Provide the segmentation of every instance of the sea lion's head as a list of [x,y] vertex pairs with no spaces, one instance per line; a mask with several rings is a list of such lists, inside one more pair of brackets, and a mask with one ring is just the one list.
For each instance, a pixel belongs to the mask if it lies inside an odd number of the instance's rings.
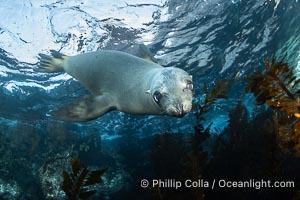
[[186,114],[191,111],[192,105],[193,92],[194,88],[192,78],[188,73],[181,69],[172,67],[167,67],[162,70],[160,74],[155,77],[152,83],[150,90],[150,94],[153,101],[159,106],[163,113],[169,115],[169,116],[182,117]]

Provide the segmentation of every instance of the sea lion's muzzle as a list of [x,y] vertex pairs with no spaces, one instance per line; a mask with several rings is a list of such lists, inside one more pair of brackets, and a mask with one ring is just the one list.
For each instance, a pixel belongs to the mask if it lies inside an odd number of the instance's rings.
[[180,118],[185,116],[186,114],[190,112],[189,106],[182,104],[177,104],[176,103],[175,108],[174,114],[175,116]]
[[180,116],[184,113],[183,104],[177,104],[175,107]]

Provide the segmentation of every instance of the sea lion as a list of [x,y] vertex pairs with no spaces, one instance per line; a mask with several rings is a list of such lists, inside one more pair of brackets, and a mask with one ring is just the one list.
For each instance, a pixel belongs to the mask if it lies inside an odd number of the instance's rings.
[[133,114],[166,115],[178,117],[182,117],[190,111],[192,107],[193,89],[193,83],[192,78],[188,73],[181,69],[173,67],[163,67],[156,63],[123,52],[112,50],[101,50],[93,52],[85,53],[74,56],[67,56],[54,50],[50,50],[52,57],[44,54],[39,54],[39,66],[36,71],[49,73],[58,72],[66,72],[81,83],[92,95],[79,100],[72,104],[51,112],[51,114],[61,119],[71,121],[88,121],[99,117],[112,110],[118,110],[122,112]]

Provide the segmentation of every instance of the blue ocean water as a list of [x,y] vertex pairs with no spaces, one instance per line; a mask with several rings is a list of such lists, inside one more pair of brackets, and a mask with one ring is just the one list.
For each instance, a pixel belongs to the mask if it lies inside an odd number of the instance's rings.
[[[63,192],[58,189],[59,182],[51,172],[44,169],[46,161],[71,156],[72,144],[77,138],[93,135],[100,136],[101,152],[99,156],[103,166],[111,168],[110,177],[113,181],[103,187],[104,198],[109,199],[111,194],[119,197],[123,190],[129,191],[134,185],[133,170],[137,175],[150,169],[146,162],[135,165],[136,160],[142,160],[149,155],[151,138],[156,134],[171,131],[183,133],[193,131],[196,121],[193,112],[181,119],[162,116],[138,116],[113,111],[96,120],[82,123],[73,123],[56,120],[48,114],[62,105],[67,104],[88,93],[78,82],[68,75],[63,73],[47,74],[34,72],[38,62],[38,53],[49,54],[50,49],[59,50],[68,56],[103,49],[113,49],[136,54],[136,45],[141,44],[147,45],[161,65],[168,67],[172,66],[181,68],[193,75],[195,86],[195,102],[201,103],[205,96],[203,89],[204,82],[212,88],[218,79],[229,79],[239,73],[240,77],[229,89],[228,98],[217,101],[205,116],[204,126],[211,124],[212,129],[222,130],[228,126],[229,112],[241,99],[249,110],[249,116],[255,115],[255,100],[253,96],[244,94],[245,83],[241,80],[257,70],[263,70],[265,59],[277,52],[277,57],[282,57],[287,53],[286,61],[294,68],[297,74],[300,68],[300,2],[296,0],[237,0],[233,1],[209,0],[145,0],[141,1],[133,0],[124,1],[94,0],[51,0],[39,1],[35,0],[9,1],[0,0],[0,80],[0,133],[9,138],[9,142],[1,147],[3,153],[0,172],[0,196],[9,199],[38,199],[42,196],[46,199],[56,199],[63,198]],[[26,166],[29,181],[35,181],[35,185],[42,183],[38,189],[23,187],[27,182],[11,175],[13,171]],[[80,139],[79,149],[90,148],[93,139]],[[58,187],[52,190],[46,188],[45,182]],[[15,162],[3,162],[10,158],[15,158]],[[38,191],[36,195],[29,196],[30,191]],[[24,160],[16,155],[20,155]]]

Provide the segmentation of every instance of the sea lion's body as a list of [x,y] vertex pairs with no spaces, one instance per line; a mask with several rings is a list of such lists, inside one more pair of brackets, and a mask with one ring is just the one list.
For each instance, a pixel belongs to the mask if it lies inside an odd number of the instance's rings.
[[[163,67],[153,62],[142,59],[123,52],[115,51],[97,51],[66,58],[64,66],[64,70],[88,89],[92,94],[96,96],[103,94],[111,95],[111,99],[115,104],[117,109],[123,112],[129,112],[133,114],[159,114],[163,111],[149,99],[144,88],[150,89],[151,80],[158,70],[161,70]],[[126,101],[125,97],[130,94],[130,98]],[[119,99],[123,99],[123,101],[116,101]],[[95,76],[96,73],[100,76]]]
[[[159,88],[163,89],[169,78],[163,79],[168,70],[173,79],[176,79],[176,73],[183,74],[184,80],[191,79],[187,73],[180,69],[176,68],[165,68],[155,63],[123,52],[106,50],[87,53],[74,56],[66,56],[52,50],[52,57],[40,53],[40,66],[39,71],[48,72],[53,72],[64,71],[76,79],[91,92],[92,96],[86,97],[70,106],[64,107],[53,113],[64,120],[81,121],[91,120],[98,117],[111,110],[116,109],[123,112],[134,114],[170,114],[153,97],[154,88]],[[173,114],[178,116],[190,112],[191,105],[184,106],[181,104],[182,113]],[[174,95],[175,98],[183,99],[177,95]],[[174,88],[176,84],[172,84],[170,88]],[[192,93],[188,97],[191,102]],[[172,96],[167,97],[172,99]]]

